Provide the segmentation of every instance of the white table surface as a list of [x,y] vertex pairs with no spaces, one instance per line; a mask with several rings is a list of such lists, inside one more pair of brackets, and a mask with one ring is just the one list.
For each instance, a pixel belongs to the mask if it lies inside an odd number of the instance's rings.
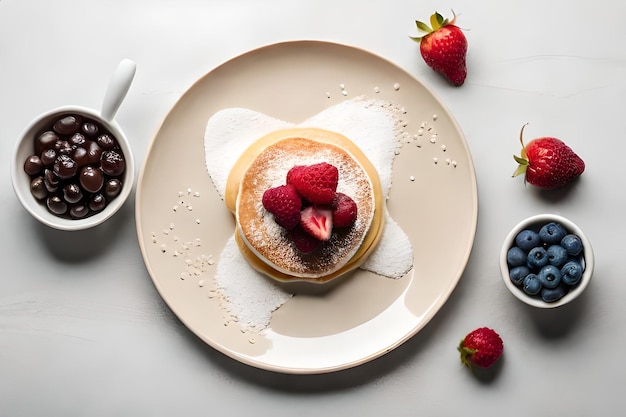
[[[560,416],[618,415],[626,410],[624,348],[626,342],[624,273],[626,190],[624,123],[626,61],[624,3],[606,0],[578,3],[561,0],[462,1],[214,0],[64,0],[58,1],[0,0],[0,150],[8,171],[0,179],[0,211],[3,221],[0,257],[0,414],[4,416],[161,416],[230,415],[317,416],[347,415],[448,416],[455,415]],[[450,110],[464,132],[474,159],[479,191],[479,220],[473,251],[463,277],[446,304],[424,329],[396,350],[365,365],[337,373],[303,376],[275,374],[237,363],[208,346],[186,329],[160,298],[145,268],[137,241],[132,200],[106,225],[81,234],[60,233],[40,225],[22,209],[11,188],[8,164],[17,135],[34,116],[54,107],[70,103],[98,108],[111,73],[121,58],[132,58],[138,65],[135,81],[116,118],[130,138],[140,165],[152,138],[169,109],[199,77],[230,58],[265,44],[300,39],[326,40],[364,48],[394,62],[429,86]],[[503,238],[520,219],[543,212],[560,213],[580,225],[594,245],[597,266],[590,287],[575,303],[552,311],[532,310],[514,299],[502,283],[497,260]],[[518,132],[527,121],[526,138],[544,135],[561,137],[585,159],[588,168],[579,181],[567,191],[539,192],[510,177],[515,167],[512,155],[519,152]],[[469,41],[468,78],[462,88],[451,87],[421,61],[417,45],[407,38],[416,33],[414,19],[426,19],[436,9],[448,16],[453,7]],[[505,341],[505,356],[489,378],[479,378],[461,366],[455,346],[468,330],[485,325],[497,329]]]

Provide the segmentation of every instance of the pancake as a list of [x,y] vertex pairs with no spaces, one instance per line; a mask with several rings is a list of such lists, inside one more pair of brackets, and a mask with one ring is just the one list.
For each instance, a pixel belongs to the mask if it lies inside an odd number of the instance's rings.
[[[381,236],[384,223],[384,200],[378,172],[360,149],[346,137],[337,133],[313,128],[295,128],[276,131],[259,139],[244,152],[232,169],[227,182],[225,197],[226,206],[236,217],[236,240],[243,255],[253,268],[275,279],[283,281],[301,280],[315,282],[326,282],[358,267],[376,246]],[[349,195],[357,204],[358,216],[354,225],[349,228],[334,230],[329,241],[322,243],[319,249],[309,254],[303,254],[295,247],[286,230],[276,224],[272,215],[265,210],[261,202],[263,193],[268,189],[285,183],[286,173],[295,165],[309,165],[320,162],[326,162],[338,168],[339,176],[337,191]]]

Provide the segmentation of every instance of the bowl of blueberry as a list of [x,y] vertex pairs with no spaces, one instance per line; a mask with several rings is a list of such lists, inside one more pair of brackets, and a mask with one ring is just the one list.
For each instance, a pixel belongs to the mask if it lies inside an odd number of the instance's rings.
[[585,289],[589,283],[594,269],[594,256],[591,244],[580,228],[567,218],[553,214],[541,214],[527,218],[516,225],[505,238],[500,255],[500,267],[504,283],[514,296],[529,305],[541,308],[552,308],[564,305],[578,297]]
[[20,203],[31,215],[44,224],[56,229],[69,231],[87,229],[102,223],[116,213],[130,195],[134,182],[135,165],[131,148],[127,138],[114,117],[129,88],[135,73],[135,63],[129,60],[122,60],[118,66],[106,92],[101,111],[79,106],[63,106],[39,115],[22,132],[14,150],[11,166],[13,188]]

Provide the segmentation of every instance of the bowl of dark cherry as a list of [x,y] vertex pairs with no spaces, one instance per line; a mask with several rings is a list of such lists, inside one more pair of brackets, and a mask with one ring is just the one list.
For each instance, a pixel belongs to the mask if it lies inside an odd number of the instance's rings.
[[129,141],[114,117],[132,82],[136,68],[135,63],[126,59],[120,62],[109,85],[100,111],[80,106],[63,106],[39,115],[24,129],[17,142],[12,160],[11,172],[14,191],[21,204],[33,217],[50,227],[61,230],[83,230],[100,224],[115,214],[129,197],[134,183],[135,164]]

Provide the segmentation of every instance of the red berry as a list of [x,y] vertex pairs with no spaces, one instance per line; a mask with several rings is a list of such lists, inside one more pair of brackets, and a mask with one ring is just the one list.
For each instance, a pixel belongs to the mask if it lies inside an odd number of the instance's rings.
[[330,239],[333,226],[332,213],[330,209],[315,207],[317,206],[310,206],[302,210],[300,223],[304,231],[315,238],[321,241],[326,241]]
[[454,85],[459,86],[463,84],[467,75],[466,61],[467,45],[467,40],[461,29],[454,24],[456,17],[455,15],[452,20],[444,19],[439,13],[435,12],[430,19],[432,28],[420,21],[416,21],[417,29],[421,32],[427,33],[420,37],[410,37],[415,41],[420,43],[420,52],[427,65],[437,72],[443,75],[448,81]]
[[302,174],[306,168],[306,166],[302,165],[296,165],[289,170],[286,177],[286,183],[294,185],[294,181],[298,181],[296,178],[304,174]]
[[271,188],[265,191],[262,197],[262,204],[267,211],[273,214],[275,222],[286,229],[292,229],[300,223],[300,217],[301,201],[299,196],[295,189],[292,185],[283,185],[277,187]]
[[293,185],[301,196],[308,201],[314,204],[331,204],[335,196],[338,182],[338,170],[334,165],[323,162],[317,164],[306,166],[297,166],[291,169],[287,175],[287,183]]
[[334,227],[342,228],[343,227],[351,227],[355,222],[357,218],[358,209],[354,200],[345,194],[338,192],[336,195],[332,205],[333,210],[332,214]]
[[525,146],[522,138],[525,125],[521,128],[520,137],[520,141],[522,145],[521,155],[513,157],[519,165],[513,176],[525,174],[525,181],[537,187],[547,189],[551,189],[563,186],[567,184],[582,174],[585,169],[585,163],[574,151],[561,140],[551,137],[543,137],[534,139]]
[[500,358],[503,352],[503,342],[499,334],[492,329],[485,327],[481,327],[467,334],[458,347],[461,356],[461,360],[463,364],[469,367],[473,365],[483,368],[489,368]]
[[296,227],[289,231],[289,236],[292,241],[298,250],[302,253],[307,254],[312,252],[319,247],[321,241],[312,236],[308,233],[304,231],[303,227]]

